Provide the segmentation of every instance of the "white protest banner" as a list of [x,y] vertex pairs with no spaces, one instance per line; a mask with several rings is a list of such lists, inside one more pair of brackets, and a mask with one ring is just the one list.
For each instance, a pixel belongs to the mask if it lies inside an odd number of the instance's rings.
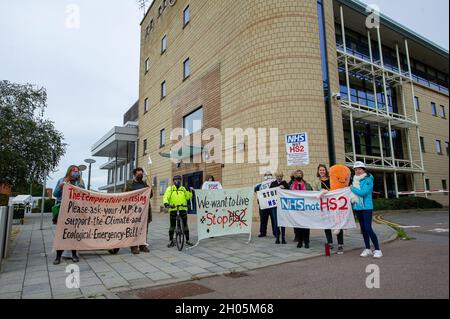
[[244,188],[241,189],[205,190],[196,190],[197,219],[198,237],[199,241],[206,238],[246,233],[251,235],[253,208],[253,188]]
[[277,209],[278,219],[279,226],[286,227],[317,229],[330,229],[334,230],[341,229],[349,229],[356,228],[356,226],[350,201],[351,192],[350,188],[347,188],[329,192],[320,198],[320,192],[298,191],[292,191],[280,189],[277,193],[279,197]]
[[261,209],[267,209],[277,207],[277,199],[278,195],[277,194],[277,190],[282,189],[278,187],[279,188],[274,188],[262,190],[257,192],[257,196],[260,208]]
[[286,142],[286,147],[288,166],[305,166],[310,164],[309,151],[308,135],[305,131],[304,133],[292,134],[287,134],[285,142]]
[[121,248],[144,245],[147,237],[147,224],[151,187],[132,192],[116,194],[106,194],[85,190],[65,183],[58,219],[54,242],[54,249],[59,250],[95,250]]

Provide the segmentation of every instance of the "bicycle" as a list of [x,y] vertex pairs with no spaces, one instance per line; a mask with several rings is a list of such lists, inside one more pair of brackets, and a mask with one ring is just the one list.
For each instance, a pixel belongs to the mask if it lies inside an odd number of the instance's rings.
[[175,209],[177,209],[176,224],[175,232],[176,242],[177,247],[179,251],[182,251],[184,246],[185,240],[185,234],[184,227],[182,219],[180,212],[180,208],[185,208],[187,209],[188,207],[184,205],[174,205],[170,206],[170,208]]

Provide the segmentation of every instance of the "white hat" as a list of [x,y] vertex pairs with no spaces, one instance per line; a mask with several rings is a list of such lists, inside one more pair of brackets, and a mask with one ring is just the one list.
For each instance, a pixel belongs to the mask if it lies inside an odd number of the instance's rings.
[[358,168],[366,169],[366,165],[362,162],[360,161],[356,161],[354,164],[353,168],[355,169]]

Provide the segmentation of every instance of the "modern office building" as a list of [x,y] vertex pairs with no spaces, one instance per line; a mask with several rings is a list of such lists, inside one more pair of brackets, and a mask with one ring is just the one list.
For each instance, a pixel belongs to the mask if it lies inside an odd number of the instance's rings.
[[[169,139],[172,129],[182,127],[188,130],[188,140],[213,127],[223,131],[227,128],[279,128],[279,170],[287,175],[294,169],[303,169],[307,180],[315,179],[317,164],[341,163],[351,166],[356,161],[364,161],[375,176],[375,189],[379,196],[391,197],[404,196],[408,192],[415,192],[415,196],[426,196],[448,205],[447,187],[449,178],[448,122],[449,102],[448,80],[449,52],[382,14],[378,22],[363,3],[352,0],[228,0],[155,0],[141,22],[141,58],[139,106],[139,142],[138,164],[146,168],[156,189],[153,207],[160,207],[162,194],[173,175],[183,175],[185,183],[198,188],[207,175],[213,175],[228,188],[253,185],[262,179],[258,164],[191,164],[187,162],[205,153],[205,142],[197,147],[191,147],[180,156]],[[285,134],[304,132],[309,133],[310,165],[302,167],[287,167],[284,139]],[[235,152],[249,154],[249,144],[235,145]],[[168,160],[170,156],[178,158],[176,164]]]
[[107,162],[102,165],[100,169],[108,171],[106,185],[99,188],[99,191],[105,191],[109,193],[123,192],[125,190],[126,182],[132,178],[132,171],[136,166],[136,162],[138,131],[138,118],[139,102],[136,102],[124,115],[123,124],[125,125],[112,128],[109,132],[94,144],[91,149],[91,153],[93,157],[100,157],[107,158]]

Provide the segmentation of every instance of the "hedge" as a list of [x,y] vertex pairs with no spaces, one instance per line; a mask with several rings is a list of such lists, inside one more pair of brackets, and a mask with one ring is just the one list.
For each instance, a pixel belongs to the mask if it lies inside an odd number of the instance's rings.
[[374,211],[391,210],[396,210],[417,209],[433,209],[444,208],[441,204],[433,200],[427,198],[421,197],[400,197],[402,198],[386,199],[374,199]]

